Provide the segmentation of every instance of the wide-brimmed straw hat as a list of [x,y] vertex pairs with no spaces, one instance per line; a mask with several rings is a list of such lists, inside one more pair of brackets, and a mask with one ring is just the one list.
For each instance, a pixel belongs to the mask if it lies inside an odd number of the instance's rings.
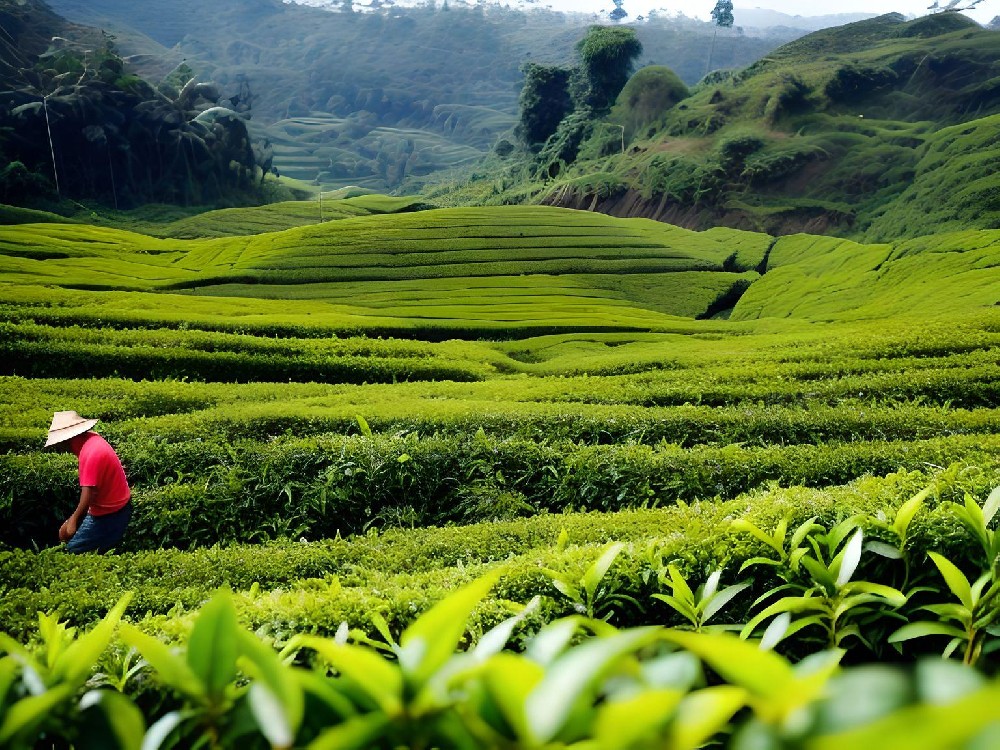
[[45,447],[54,445],[91,430],[97,423],[98,419],[86,419],[82,417],[75,411],[55,411],[48,433],[48,437]]

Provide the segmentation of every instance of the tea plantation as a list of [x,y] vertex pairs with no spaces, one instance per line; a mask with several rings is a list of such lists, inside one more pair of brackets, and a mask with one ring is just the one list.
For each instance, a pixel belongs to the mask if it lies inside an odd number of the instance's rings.
[[[116,748],[155,734],[170,746],[245,742],[254,747],[703,747],[870,747],[871,737],[900,736],[912,747],[987,747],[997,735],[996,633],[1000,633],[997,515],[1000,474],[1000,230],[966,231],[871,245],[809,234],[778,237],[729,229],[694,232],[655,222],[543,207],[429,209],[417,201],[355,195],[316,203],[224,211],[168,223],[134,220],[127,229],[68,223],[8,224],[0,237],[0,631],[0,745],[80,744],[99,735]],[[75,459],[40,450],[52,412],[65,408],[92,417],[123,458],[136,508],[124,546],[108,556],[70,556],[56,547],[56,530],[77,502]],[[867,713],[842,703],[857,689],[886,697]],[[957,730],[934,713],[943,705],[977,716]],[[906,662],[909,670],[876,672],[870,662]],[[150,636],[185,647],[179,657]],[[614,731],[646,717],[634,735]],[[919,660],[944,651],[955,663]],[[742,630],[749,642],[711,631]],[[782,656],[752,646],[761,637]]]

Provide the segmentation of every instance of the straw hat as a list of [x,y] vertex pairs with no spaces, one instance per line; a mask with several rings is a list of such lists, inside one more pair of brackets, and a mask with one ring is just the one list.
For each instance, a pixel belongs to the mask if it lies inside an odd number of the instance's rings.
[[59,443],[90,430],[97,424],[98,419],[84,419],[76,411],[55,411],[48,433],[48,437],[45,447]]

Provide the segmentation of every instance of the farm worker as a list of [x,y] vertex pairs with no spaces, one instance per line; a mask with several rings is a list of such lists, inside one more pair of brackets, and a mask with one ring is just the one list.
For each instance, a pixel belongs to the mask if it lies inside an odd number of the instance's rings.
[[56,450],[71,452],[77,456],[79,469],[80,500],[76,509],[59,529],[59,540],[67,543],[67,551],[77,553],[92,551],[106,552],[121,541],[131,515],[130,490],[120,459],[107,441],[92,430],[98,419],[85,419],[74,411],[59,411],[54,414],[45,447],[56,446]]

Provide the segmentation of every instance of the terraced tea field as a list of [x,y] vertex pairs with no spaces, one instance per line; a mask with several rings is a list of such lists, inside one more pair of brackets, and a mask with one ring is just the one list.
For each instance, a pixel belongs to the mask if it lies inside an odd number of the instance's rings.
[[[29,639],[37,610],[55,610],[73,625],[93,624],[124,592],[134,592],[129,617],[166,639],[186,638],[195,612],[218,586],[229,585],[238,622],[281,645],[303,631],[333,634],[345,622],[372,638],[397,635],[444,593],[501,568],[505,575],[467,625],[474,634],[505,619],[514,603],[543,596],[534,625],[575,612],[595,613],[619,625],[677,623],[677,613],[650,594],[670,590],[668,562],[696,581],[717,568],[733,581],[742,563],[762,554],[759,537],[737,531],[736,519],[763,528],[859,528],[878,545],[865,547],[861,570],[868,579],[899,586],[874,550],[943,550],[974,567],[974,545],[954,514],[964,498],[985,499],[1000,480],[1000,232],[979,230],[874,246],[804,235],[777,238],[722,228],[700,234],[653,222],[538,207],[421,210],[421,205],[372,195],[329,200],[321,224],[316,203],[218,212],[136,232],[75,224],[23,224],[0,229],[0,608],[7,632]],[[72,557],[53,550],[55,531],[75,502],[73,458],[40,450],[52,410],[92,415],[123,458],[134,490],[135,514],[124,548],[107,557]],[[889,521],[923,489],[908,541],[894,541]],[[620,541],[592,598],[575,588]],[[737,624],[753,617],[750,595],[727,616]],[[761,594],[774,579],[756,573],[751,585]],[[788,648],[811,648],[808,627]],[[289,228],[260,233],[272,220]]]

